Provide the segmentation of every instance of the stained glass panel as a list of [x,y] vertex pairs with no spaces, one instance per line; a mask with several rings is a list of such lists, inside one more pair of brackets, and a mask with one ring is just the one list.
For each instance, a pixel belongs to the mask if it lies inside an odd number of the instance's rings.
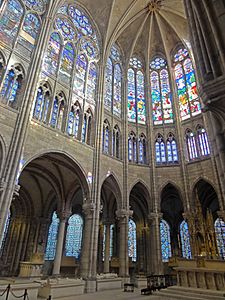
[[17,78],[16,78],[14,70],[9,70],[9,71],[6,76],[4,81],[2,89],[0,93],[2,97],[6,99],[8,101],[12,103],[13,102],[16,100],[17,93],[20,87],[20,85]]
[[159,80],[159,76],[157,72],[156,71],[152,71],[150,77],[151,75],[151,90],[152,102],[153,120],[154,125],[158,125],[163,124],[163,116],[161,100],[160,84]]
[[163,111],[163,115],[164,123],[167,124],[173,123],[173,117],[172,100],[172,96],[170,87],[168,71],[166,69],[162,69],[160,73],[161,90],[161,94]]
[[135,74],[133,70],[134,69],[129,69],[128,72],[128,121],[132,122],[136,122],[136,101],[135,96],[136,92],[135,83]]
[[74,257],[77,259],[81,258],[80,257],[82,240],[83,226],[83,220],[81,216],[76,214],[74,214],[69,218],[68,223],[67,231],[66,236],[65,251],[65,255],[70,257]]
[[55,256],[57,240],[58,230],[59,224],[59,220],[57,216],[56,212],[54,212],[52,217],[52,221],[50,226],[49,228],[47,244],[45,252],[45,260],[54,260]]
[[183,64],[186,77],[187,92],[189,97],[190,108],[192,116],[194,116],[200,113],[201,113],[201,107],[199,99],[197,90],[197,86],[196,82],[195,75],[192,63],[190,58],[189,58],[185,60]]
[[177,53],[175,54],[174,59],[175,62],[183,61],[189,54],[187,50],[185,49],[181,49],[183,48],[179,49]]
[[144,76],[142,72],[140,71],[138,71],[136,77],[137,83],[136,81],[137,87],[137,107],[138,123],[141,124],[145,124],[146,120],[146,108],[145,101],[144,84]]
[[55,97],[53,105],[51,120],[51,126],[55,128],[57,124],[58,120],[59,105],[57,97]]
[[97,69],[95,64],[93,63],[91,63],[89,69],[88,75],[87,88],[87,100],[90,102],[94,103],[95,101],[95,96],[97,80]]
[[48,43],[47,51],[44,58],[43,69],[46,72],[50,75],[56,75],[57,70],[58,68],[60,51],[61,47],[61,41],[60,37],[58,33],[54,32],[53,34],[52,32],[50,39]]
[[78,56],[76,62],[76,73],[74,81],[74,90],[75,94],[76,94],[83,99],[84,99],[84,92],[86,76],[87,64],[87,60],[84,55],[83,56],[82,54]]
[[201,154],[202,156],[206,156],[210,154],[209,142],[208,141],[208,136],[204,128],[202,128],[198,130],[198,138],[200,149]]
[[136,239],[136,226],[135,222],[131,219],[129,219],[128,226],[128,256],[133,259],[131,260],[134,262],[136,262],[137,258]]
[[105,73],[105,95],[104,100],[105,108],[111,110],[112,102],[112,95],[113,87],[112,89],[113,80],[112,75],[113,77],[113,67],[112,60],[109,58],[108,57]]
[[189,159],[192,160],[196,158],[198,158],[198,153],[196,143],[195,137],[193,133],[191,132],[190,131],[187,135],[187,145],[188,149]]
[[220,257],[225,260],[225,222],[220,218],[218,218],[215,222],[214,226],[215,228],[216,238],[218,250]]
[[115,115],[120,117],[121,115],[121,96],[122,90],[121,92],[122,86],[122,74],[121,69],[119,64],[116,64],[114,68],[114,86],[113,97],[114,95],[113,104],[113,112]]
[[64,47],[63,50],[60,64],[59,73],[59,77],[61,81],[67,84],[69,84],[71,79],[72,72],[74,60],[74,56],[75,56],[73,45],[71,43],[67,43]]
[[171,247],[170,230],[170,228],[168,224],[165,220],[161,220],[160,225],[160,229],[161,243],[161,247],[162,261],[164,262],[168,262],[170,257],[172,256]]
[[39,119],[42,113],[43,102],[44,98],[43,89],[40,87],[37,92],[36,100],[34,109],[33,116],[34,118]]
[[180,235],[181,239],[182,253],[183,257],[187,259],[191,259],[192,257],[191,251],[190,238],[189,232],[188,225],[186,221],[183,221],[180,225]]
[[34,11],[39,12],[37,13],[42,13],[44,12],[46,7],[46,2],[47,4],[48,0],[24,0],[25,4],[31,9]]
[[55,26],[61,34],[65,40],[69,40],[73,41],[75,37],[75,32],[71,24],[64,18],[57,17],[55,21]]
[[19,1],[15,0],[8,0],[5,7],[4,12],[0,20],[0,40],[10,46],[12,46],[13,42],[17,35],[19,28],[22,16],[23,16],[23,9]]
[[94,36],[95,38],[94,32],[89,20],[88,19],[80,10],[75,7],[71,5],[70,4],[68,11],[71,18],[74,24],[79,30],[81,34],[86,36],[87,35]]

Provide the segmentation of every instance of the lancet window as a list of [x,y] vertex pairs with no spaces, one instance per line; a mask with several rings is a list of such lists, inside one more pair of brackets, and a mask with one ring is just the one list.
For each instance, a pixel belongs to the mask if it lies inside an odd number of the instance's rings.
[[47,244],[45,252],[45,260],[54,260],[56,251],[57,238],[58,232],[59,223],[59,219],[57,216],[56,212],[53,212],[52,219],[49,229],[48,234]]
[[194,133],[189,129],[187,129],[186,132],[186,141],[188,156],[188,158],[190,161],[195,159],[199,157],[198,150],[197,151],[196,137]]
[[192,257],[191,251],[190,238],[188,226],[188,223],[184,220],[183,220],[180,225],[180,232],[181,242],[182,252],[182,256],[187,259],[191,259]]
[[156,163],[158,164],[162,164],[166,163],[166,148],[164,140],[162,135],[160,134],[158,134],[155,142],[155,147]]
[[71,110],[69,114],[68,121],[67,131],[69,135],[74,137],[77,138],[78,138],[79,130],[80,126],[81,110],[78,102],[71,107]]
[[113,142],[112,148],[113,152],[113,156],[117,158],[120,158],[120,130],[118,126],[116,125],[113,130],[113,137],[112,144]]
[[85,143],[90,144],[91,135],[92,119],[93,117],[91,112],[89,108],[85,114],[84,114],[82,130],[82,142]]
[[166,142],[167,154],[167,162],[170,163],[177,163],[178,161],[178,153],[177,144],[174,136],[171,132],[168,136],[167,143]]
[[132,132],[131,132],[128,139],[128,158],[130,162],[137,162],[137,140],[136,135]]
[[144,164],[146,163],[146,138],[144,134],[141,134],[139,138],[139,163]]
[[137,258],[137,249],[136,232],[136,224],[133,219],[129,219],[128,224],[128,256],[133,260],[131,261],[136,262]]
[[209,145],[208,136],[206,131],[202,126],[198,125],[197,128],[197,135],[198,143],[200,154],[202,157],[210,155],[210,149]]
[[69,218],[68,223],[66,236],[65,249],[65,255],[70,257],[74,257],[77,259],[81,258],[80,257],[82,241],[83,225],[83,219],[80,215],[76,214],[74,214]]
[[65,104],[65,97],[63,93],[61,92],[55,96],[52,107],[52,109],[50,125],[54,128],[59,129],[57,130],[62,130],[64,116]]
[[106,120],[105,119],[103,126],[103,151],[105,154],[109,154],[109,148],[110,144],[109,146],[110,136],[110,125],[108,121]]
[[216,238],[218,250],[220,257],[225,260],[225,223],[221,218],[217,218],[214,225],[215,227]]
[[161,243],[161,247],[162,261],[164,262],[168,262],[170,257],[172,256],[171,245],[170,231],[170,227],[168,223],[164,220],[161,220],[160,223],[160,229]]
[[35,104],[33,113],[33,117],[38,120],[43,121],[45,124],[47,121],[48,114],[49,112],[50,104],[50,100],[51,92],[49,84],[46,82],[42,82],[44,83],[41,83],[37,91]]

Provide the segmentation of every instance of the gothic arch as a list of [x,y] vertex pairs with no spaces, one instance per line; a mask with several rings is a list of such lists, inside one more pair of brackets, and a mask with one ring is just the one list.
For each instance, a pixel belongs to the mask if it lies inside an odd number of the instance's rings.
[[122,207],[122,195],[121,191],[122,189],[120,185],[119,181],[115,174],[111,172],[110,175],[105,178],[101,184],[101,191],[105,185],[105,188],[110,190],[113,194],[116,200],[117,208],[120,209],[118,208]]
[[175,189],[179,192],[181,200],[184,206],[185,204],[186,206],[185,200],[184,191],[183,193],[182,187],[180,187],[177,183],[172,180],[167,180],[160,186],[159,191],[159,197],[161,198],[162,193],[163,191],[167,185],[171,185],[174,186]]
[[3,166],[3,162],[5,161],[6,151],[6,145],[4,140],[2,136],[0,134],[0,175],[2,174]]

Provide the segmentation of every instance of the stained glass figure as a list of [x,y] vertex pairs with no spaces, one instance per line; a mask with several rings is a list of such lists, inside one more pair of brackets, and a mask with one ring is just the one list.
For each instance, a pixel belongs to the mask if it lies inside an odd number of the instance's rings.
[[43,69],[47,74],[52,75],[56,75],[58,67],[59,61],[60,52],[61,48],[61,40],[59,34],[55,32],[53,32],[50,37],[50,39],[48,43],[47,51],[44,58]]
[[182,256],[187,259],[191,259],[192,257],[191,251],[190,238],[188,226],[187,222],[185,220],[181,222],[180,227],[181,247],[182,245]]
[[41,14],[43,14],[46,8],[46,4],[48,3],[48,0],[24,0],[24,1],[26,5],[27,6],[32,10]]
[[197,148],[195,135],[194,135],[192,131],[188,129],[186,132],[186,145],[187,143],[188,156],[189,160],[193,160],[199,157],[198,153]]
[[87,61],[86,57],[82,54],[78,56],[76,62],[76,73],[74,81],[74,93],[80,97],[80,98],[84,99],[85,91],[85,85],[87,66]]
[[209,145],[208,136],[206,130],[200,126],[197,129],[197,134],[198,142],[200,150],[200,155],[202,156],[206,156],[210,155],[210,149]]
[[119,64],[116,64],[114,68],[114,79],[113,100],[113,112],[115,115],[120,117],[121,115],[121,97],[122,79],[122,72]]
[[66,18],[57,17],[55,21],[55,26],[58,30],[58,32],[62,35],[65,40],[69,40],[72,41],[74,40],[76,35],[72,25],[68,21]]
[[70,84],[71,77],[73,68],[74,60],[75,52],[74,54],[74,49],[72,43],[67,43],[64,47],[62,53],[62,55],[60,63],[59,73],[59,77],[61,81],[67,84]]
[[169,134],[169,136],[167,140],[167,162],[170,163],[177,163],[178,161],[178,153],[177,144],[175,139],[173,135],[174,134]]
[[134,262],[136,262],[137,258],[137,250],[136,231],[136,226],[135,222],[131,219],[129,219],[128,224],[128,255],[131,259],[132,258],[133,263]]
[[0,20],[0,40],[6,44],[10,46],[12,46],[13,42],[14,42],[18,32],[21,21],[24,11],[19,1],[15,0],[7,0],[6,3],[3,14]]
[[172,95],[170,86],[169,75],[167,69],[167,62],[163,58],[157,57],[151,62],[150,67],[151,94],[152,100],[153,125],[157,125],[168,124],[173,123],[173,117],[174,119],[172,104]]
[[225,223],[221,218],[217,218],[214,225],[215,228],[216,238],[218,250],[220,257],[225,260]]
[[47,244],[45,252],[45,260],[54,260],[56,251],[57,239],[59,223],[59,219],[57,216],[56,212],[54,212],[52,216],[52,220],[51,224],[49,228],[48,235]]
[[159,133],[158,135],[155,143],[155,147],[156,163],[159,164],[166,163],[166,151],[165,144],[163,138]]
[[97,82],[97,68],[95,64],[96,63],[91,63],[89,69],[87,83],[87,93],[86,91],[87,96],[87,100],[92,103],[96,102],[95,101],[96,86]]
[[179,100],[180,112],[181,120],[185,120],[193,116],[197,115],[201,113],[201,107],[197,89],[195,74],[191,59],[190,59],[188,51],[185,49],[179,49],[179,51],[175,54],[174,58],[175,68],[174,66],[175,75],[175,79]]
[[105,108],[109,110],[111,110],[112,104],[113,84],[113,64],[111,58],[108,58],[105,71],[105,91],[104,100]]
[[76,214],[75,214],[71,216],[68,221],[68,225],[67,229],[65,247],[65,255],[69,257],[75,257],[76,259],[80,259],[82,241],[83,227],[83,219],[80,215]]
[[138,123],[141,124],[145,124],[146,122],[146,108],[145,101],[144,84],[144,76],[142,72],[141,71],[137,71],[136,77],[137,95],[137,111]]
[[136,112],[136,96],[135,79],[135,75],[134,70],[130,68],[128,71],[128,121],[132,122],[136,122],[136,117],[137,119]]
[[95,34],[91,24],[88,18],[83,14],[81,10],[72,5],[71,4],[68,9],[69,16],[70,16],[75,26],[80,32],[81,34],[85,36],[87,35],[95,37]]
[[41,25],[41,23],[39,17],[35,14],[31,13],[27,13],[25,17],[22,29],[20,31],[19,38],[18,36],[17,48],[19,48],[22,53],[28,57],[30,57],[34,48],[38,36],[40,31]]
[[164,262],[168,262],[170,257],[172,256],[171,246],[170,229],[169,225],[165,220],[161,220],[160,223],[160,229],[161,243],[161,247],[162,261]]

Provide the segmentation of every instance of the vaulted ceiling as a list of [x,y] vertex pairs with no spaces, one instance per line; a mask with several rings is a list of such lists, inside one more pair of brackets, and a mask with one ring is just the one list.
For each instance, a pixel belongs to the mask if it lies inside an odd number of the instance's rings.
[[183,0],[94,0],[80,0],[79,2],[83,7],[87,9],[92,16],[98,27],[102,38],[103,45],[103,49],[109,50],[113,42],[117,41],[121,48],[125,57],[129,60],[130,56],[134,54],[140,55],[146,62],[157,53],[170,57],[171,52],[177,44],[182,42],[188,46],[189,37],[187,29],[187,23],[185,15]]

